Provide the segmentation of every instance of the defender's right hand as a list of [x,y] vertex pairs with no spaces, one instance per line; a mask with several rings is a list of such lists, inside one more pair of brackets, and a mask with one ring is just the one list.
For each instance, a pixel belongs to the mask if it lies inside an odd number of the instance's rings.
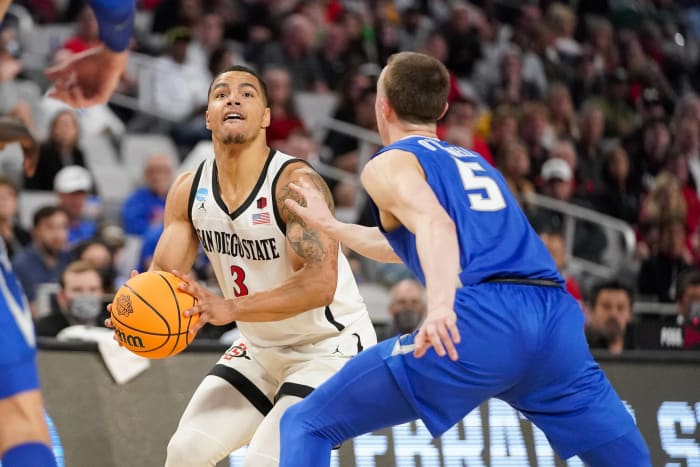
[[305,181],[298,183],[292,182],[288,186],[301,197],[300,201],[289,198],[285,199],[285,206],[297,215],[302,218],[309,228],[319,230],[324,232],[328,232],[336,220],[333,214],[328,207],[320,192]]

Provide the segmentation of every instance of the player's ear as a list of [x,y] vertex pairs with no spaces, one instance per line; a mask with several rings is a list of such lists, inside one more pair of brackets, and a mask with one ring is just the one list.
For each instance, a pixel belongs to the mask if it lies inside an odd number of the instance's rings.
[[270,107],[266,107],[264,111],[262,120],[261,125],[262,128],[266,128],[269,127],[270,123],[271,115],[271,111]]
[[438,118],[437,120],[439,120],[443,118],[447,112],[449,107],[449,103],[447,102],[446,101],[444,108],[442,112]]
[[211,130],[209,118],[209,113],[207,109],[205,112],[206,129]]
[[386,98],[382,97],[383,98],[379,98],[380,111],[381,111],[382,116],[386,121],[389,118],[393,111],[392,107],[391,106]]

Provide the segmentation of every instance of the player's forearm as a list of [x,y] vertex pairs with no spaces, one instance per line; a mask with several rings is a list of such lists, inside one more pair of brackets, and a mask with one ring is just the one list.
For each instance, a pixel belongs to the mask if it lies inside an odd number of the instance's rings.
[[373,260],[386,263],[400,263],[401,259],[397,256],[383,234],[379,230],[377,227],[369,227],[356,224],[350,224],[337,221],[329,226],[326,232],[333,238],[339,241],[344,245],[362,255]]
[[3,19],[11,2],[11,0],[0,0],[0,22]]
[[416,229],[416,246],[426,282],[426,288],[428,312],[432,309],[453,307],[459,270],[459,248],[454,224],[449,218],[445,217],[419,224]]
[[135,0],[90,0],[89,2],[95,14],[99,27],[99,36],[101,41],[112,51],[118,53],[122,52],[126,50],[132,37],[135,11]]
[[266,322],[283,320],[318,307],[323,307],[332,303],[337,283],[337,276],[329,271],[305,266],[275,288],[250,295],[240,297],[232,300],[232,307],[235,321],[248,322]]

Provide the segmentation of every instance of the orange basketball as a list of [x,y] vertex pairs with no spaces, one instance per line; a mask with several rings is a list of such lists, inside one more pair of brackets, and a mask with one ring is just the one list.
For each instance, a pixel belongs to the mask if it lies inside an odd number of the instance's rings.
[[159,271],[148,271],[130,278],[116,293],[111,307],[111,318],[118,341],[125,347],[137,355],[153,359],[164,358],[175,355],[185,349],[192,339],[189,330],[198,320],[200,316],[184,317],[183,312],[197,303],[194,297],[178,290],[178,286],[182,281],[171,273]]

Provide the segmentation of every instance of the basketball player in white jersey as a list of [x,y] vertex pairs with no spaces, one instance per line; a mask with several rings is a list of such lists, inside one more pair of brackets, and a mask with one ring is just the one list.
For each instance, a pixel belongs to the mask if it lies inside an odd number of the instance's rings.
[[249,444],[245,462],[246,467],[278,466],[279,458],[279,421],[286,408],[302,399],[362,349],[376,343],[375,332],[345,257],[339,251],[339,244],[325,234],[308,228],[283,202],[290,197],[301,201],[288,185],[302,180],[315,186],[331,207],[332,197],[323,179],[304,162],[267,147],[265,130],[271,120],[264,82],[252,69],[236,66],[216,76],[210,88],[206,121],[212,132],[214,156],[204,161],[195,172],[183,173],[173,185],[166,201],[163,233],[155,251],[152,269],[185,272],[191,268],[200,242],[211,262],[224,298],[189,280],[181,289],[198,298],[198,305],[185,312],[201,314],[195,333],[207,322],[219,325],[236,321],[242,336],[220,359],[193,395],[168,446],[166,467],[212,466],[239,447]]

